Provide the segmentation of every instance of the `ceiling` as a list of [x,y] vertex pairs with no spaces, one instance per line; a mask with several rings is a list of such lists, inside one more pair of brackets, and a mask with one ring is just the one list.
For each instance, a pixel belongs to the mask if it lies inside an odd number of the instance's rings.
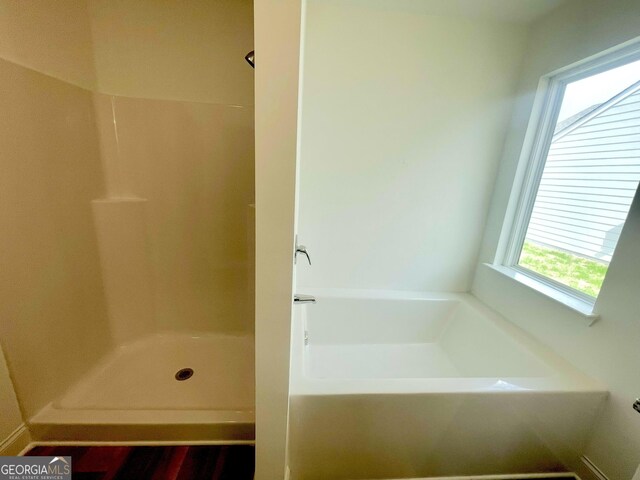
[[[568,0],[329,0],[332,3],[349,4],[372,8],[448,16],[460,16],[490,19],[501,21],[523,23],[529,23],[543,16],[567,1]],[[316,0],[323,2],[327,2],[327,0]]]

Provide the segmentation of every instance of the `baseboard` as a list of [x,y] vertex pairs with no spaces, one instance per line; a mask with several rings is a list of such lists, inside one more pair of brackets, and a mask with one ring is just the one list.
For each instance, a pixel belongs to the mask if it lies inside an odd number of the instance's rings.
[[582,456],[576,468],[576,473],[578,477],[582,480],[609,480],[607,476],[586,456]]
[[15,456],[21,454],[31,442],[31,435],[26,425],[22,424],[11,433],[0,445],[0,456]]

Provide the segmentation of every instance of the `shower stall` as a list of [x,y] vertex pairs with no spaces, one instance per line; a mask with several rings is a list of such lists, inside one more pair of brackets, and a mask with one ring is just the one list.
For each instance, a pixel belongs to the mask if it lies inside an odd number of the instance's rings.
[[251,107],[129,98],[93,93],[93,99],[106,184],[106,197],[92,200],[91,207],[113,348],[75,383],[31,419],[32,432],[40,439],[133,440],[252,440],[253,432],[254,383],[252,258],[253,242],[253,111]]
[[[166,3],[87,0],[41,7],[54,28],[40,34],[78,64],[52,59],[52,66],[0,58],[1,104],[9,122],[0,122],[4,178],[0,182],[3,198],[0,219],[3,236],[1,251],[0,338],[24,421],[35,441],[252,442],[254,438],[254,139],[253,70],[242,57],[253,48],[253,1]],[[57,36],[67,18],[75,25],[67,51]],[[78,44],[87,49],[72,57]],[[39,30],[33,25],[26,25],[25,33]]]

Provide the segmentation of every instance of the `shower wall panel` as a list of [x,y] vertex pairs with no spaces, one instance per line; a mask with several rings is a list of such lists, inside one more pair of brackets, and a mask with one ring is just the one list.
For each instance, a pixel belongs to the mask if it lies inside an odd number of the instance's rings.
[[[106,185],[106,199],[121,201],[119,214],[105,202],[101,207],[110,208],[116,217],[109,219],[114,229],[117,224],[116,216],[136,207],[136,200],[147,200],[144,210],[153,290],[154,331],[252,332],[253,328],[250,235],[252,218],[248,206],[254,202],[253,115],[253,71],[243,58],[253,47],[253,0],[235,0],[175,2],[112,0],[87,0],[97,87],[94,98]],[[126,277],[141,275],[142,262],[137,258],[135,272],[105,272],[105,285],[121,286],[127,283]],[[136,306],[126,300],[131,290],[116,287],[121,293],[121,306],[130,305],[119,313],[119,319],[135,316]],[[114,325],[125,327],[126,321],[110,318]],[[121,251],[111,250],[119,259]]]
[[132,341],[155,332],[154,294],[146,216],[148,201],[132,198],[115,198],[117,199],[94,200],[92,204],[100,255],[101,265],[109,316],[109,321],[113,339],[118,345]]
[[0,339],[25,417],[30,417],[53,398],[63,392],[112,347],[90,201],[103,195],[103,184],[91,92],[65,82],[0,59],[0,136],[2,171],[0,179]]
[[[254,179],[253,108],[203,103],[119,97],[100,96],[96,104],[112,104],[114,117],[101,119],[115,126],[116,146],[104,160],[106,167],[106,178],[113,180],[109,190],[122,193],[122,197],[146,199],[146,219],[154,288],[155,322],[157,331],[188,331],[245,332],[253,330],[252,301],[247,293],[251,291],[249,237]],[[106,284],[118,281],[105,279]]]

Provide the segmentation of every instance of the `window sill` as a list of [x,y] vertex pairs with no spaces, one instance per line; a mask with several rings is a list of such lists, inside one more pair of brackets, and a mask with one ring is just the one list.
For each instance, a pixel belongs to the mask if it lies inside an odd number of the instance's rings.
[[506,276],[519,283],[528,287],[577,313],[587,320],[590,327],[599,319],[600,315],[594,312],[594,302],[590,302],[561,291],[556,288],[522,272],[514,268],[501,265],[496,265],[485,263],[484,265]]

